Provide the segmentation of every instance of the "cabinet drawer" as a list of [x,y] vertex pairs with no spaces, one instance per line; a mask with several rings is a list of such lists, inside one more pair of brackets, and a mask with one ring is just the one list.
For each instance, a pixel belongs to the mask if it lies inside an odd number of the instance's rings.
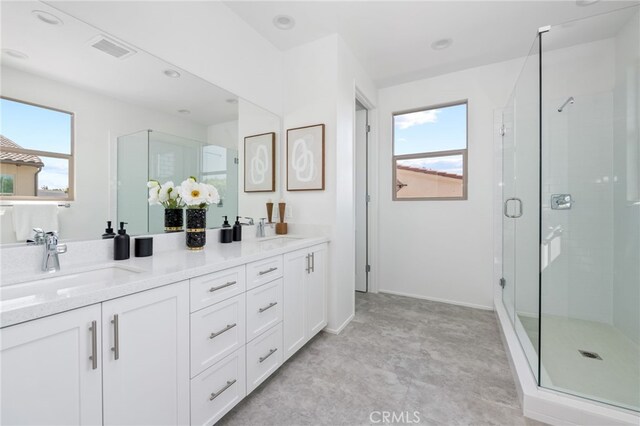
[[251,342],[247,344],[246,348],[247,356],[247,392],[250,393],[276,370],[282,363],[282,358],[283,354],[282,347],[282,322],[275,326]]
[[247,341],[251,341],[262,333],[282,320],[283,296],[283,279],[278,279],[248,291],[246,295]]
[[239,348],[245,343],[245,296],[242,294],[191,314],[191,378],[205,369]]
[[269,258],[247,264],[246,266],[247,286],[248,290],[269,282],[282,276],[283,263],[282,256],[275,256]]
[[215,423],[243,399],[246,394],[245,361],[245,351],[242,347],[196,377],[191,380],[191,425],[211,425]]
[[190,294],[191,312],[193,312],[227,299],[245,291],[245,266],[241,266],[197,277],[190,280]]

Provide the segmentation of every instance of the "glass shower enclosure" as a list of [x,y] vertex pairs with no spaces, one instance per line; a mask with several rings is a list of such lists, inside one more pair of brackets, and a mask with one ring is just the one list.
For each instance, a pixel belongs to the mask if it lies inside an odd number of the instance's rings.
[[164,209],[160,206],[148,206],[148,192],[146,184],[151,178],[160,182],[173,181],[176,186],[189,177],[194,176],[200,181],[214,185],[219,192],[221,200],[219,204],[210,206],[207,212],[207,227],[221,227],[224,215],[233,220],[238,213],[238,151],[205,142],[151,130],[145,130],[118,138],[117,220],[128,222],[127,230],[132,235],[155,234],[164,232]]
[[613,12],[541,29],[531,48],[509,101],[502,113],[502,235],[503,301],[539,386],[597,401],[632,411],[640,411],[640,26],[640,7],[632,6]]

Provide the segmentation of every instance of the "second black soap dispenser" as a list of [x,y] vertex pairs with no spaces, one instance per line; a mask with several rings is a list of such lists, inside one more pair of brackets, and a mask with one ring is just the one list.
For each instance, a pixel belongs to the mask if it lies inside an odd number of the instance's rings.
[[120,222],[120,228],[118,231],[118,235],[114,237],[114,260],[125,260],[130,258],[130,238],[125,229],[124,226],[127,222]]
[[240,216],[236,216],[236,221],[233,227],[233,241],[241,241],[242,237],[242,227],[239,221]]

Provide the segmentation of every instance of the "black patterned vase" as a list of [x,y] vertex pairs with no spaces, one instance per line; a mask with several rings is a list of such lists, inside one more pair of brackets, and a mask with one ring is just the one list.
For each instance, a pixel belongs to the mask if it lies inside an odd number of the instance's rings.
[[194,251],[203,250],[206,243],[206,209],[194,208],[188,208],[186,211],[186,244],[188,249]]
[[182,232],[184,224],[184,210],[176,208],[177,209],[164,209],[164,228],[165,233],[178,232]]

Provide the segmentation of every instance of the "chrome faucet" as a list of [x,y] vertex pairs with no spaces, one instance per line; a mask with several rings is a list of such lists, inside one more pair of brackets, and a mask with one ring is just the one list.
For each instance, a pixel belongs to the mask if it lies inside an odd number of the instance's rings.
[[260,219],[256,227],[256,236],[257,238],[261,238],[265,237],[265,224],[266,218],[260,218]]
[[45,243],[45,232],[40,228],[33,228],[34,234],[33,238],[32,240],[28,240],[26,241],[28,245],[44,245]]
[[247,223],[241,223],[241,225],[246,225],[253,226],[254,224],[254,219],[251,217],[242,217],[242,219],[247,219]]
[[[58,255],[66,252],[68,247],[64,244],[58,244],[58,233],[55,231],[49,231],[44,236],[44,246],[42,270],[48,272],[60,271],[60,265]],[[49,265],[51,260],[53,264],[52,266]]]

